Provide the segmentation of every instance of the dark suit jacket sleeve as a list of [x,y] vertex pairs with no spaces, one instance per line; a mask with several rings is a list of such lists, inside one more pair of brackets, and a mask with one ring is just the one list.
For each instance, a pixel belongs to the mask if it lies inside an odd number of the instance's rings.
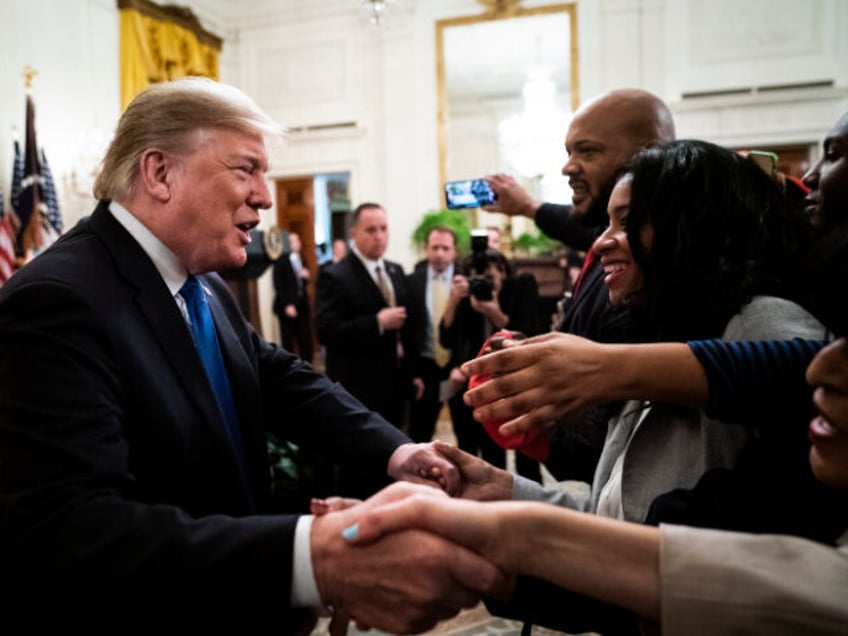
[[356,467],[379,467],[384,475],[390,455],[399,445],[411,441],[406,435],[378,414],[369,410],[339,384],[315,373],[309,365],[272,344],[263,341],[257,337],[256,344],[260,352],[260,374],[263,379],[263,410],[270,415],[268,428],[284,438],[292,440],[301,446],[325,454],[341,465]]
[[540,230],[548,236],[563,243],[572,248],[585,251],[589,249],[599,233],[598,228],[583,225],[573,212],[571,206],[548,203],[543,203],[535,213],[535,221]]
[[[234,389],[238,389],[245,376],[254,373],[259,382],[259,398],[263,407],[257,416],[262,418],[263,426],[282,439],[292,440],[303,447],[324,454],[344,466],[377,466],[384,475],[391,454],[399,445],[411,441],[408,437],[378,414],[369,410],[340,385],[315,372],[310,365],[284,349],[262,339],[245,320],[223,281],[218,276],[206,279],[227,311],[227,317],[241,341],[241,346],[230,348],[248,353],[252,368],[231,373]],[[250,388],[245,388],[240,394],[246,394]]]

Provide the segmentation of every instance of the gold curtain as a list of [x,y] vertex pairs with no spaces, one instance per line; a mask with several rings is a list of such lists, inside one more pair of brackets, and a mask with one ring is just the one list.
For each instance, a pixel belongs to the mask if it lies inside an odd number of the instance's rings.
[[121,109],[123,110],[138,93],[152,83],[169,80],[191,75],[219,79],[219,61],[222,39],[204,30],[190,9],[171,5],[161,6],[147,0],[118,0],[120,20],[120,37]]

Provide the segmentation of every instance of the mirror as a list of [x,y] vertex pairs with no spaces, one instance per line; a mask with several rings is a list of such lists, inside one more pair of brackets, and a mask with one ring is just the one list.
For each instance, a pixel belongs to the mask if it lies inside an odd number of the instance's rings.
[[[577,9],[574,3],[527,8],[518,7],[516,2],[480,0],[492,10],[479,15],[450,18],[437,21],[436,30],[439,171],[441,182],[475,178],[495,172],[504,172],[512,175],[537,198],[548,201],[569,202],[571,194],[559,171],[565,160],[563,143],[569,116],[578,106]],[[477,225],[504,225],[504,217],[477,211]]]

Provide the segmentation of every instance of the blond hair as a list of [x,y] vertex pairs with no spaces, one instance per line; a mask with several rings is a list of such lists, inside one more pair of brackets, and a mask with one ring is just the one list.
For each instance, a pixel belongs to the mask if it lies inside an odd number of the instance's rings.
[[139,161],[145,150],[154,147],[168,153],[183,154],[193,151],[196,142],[196,132],[206,129],[228,129],[254,134],[262,134],[266,139],[282,137],[283,129],[256,105],[251,98],[235,87],[200,77],[189,77],[167,82],[153,84],[135,97],[121,117],[113,139],[102,162],[102,167],[94,183],[93,192],[96,199],[125,199],[132,194],[139,171]]

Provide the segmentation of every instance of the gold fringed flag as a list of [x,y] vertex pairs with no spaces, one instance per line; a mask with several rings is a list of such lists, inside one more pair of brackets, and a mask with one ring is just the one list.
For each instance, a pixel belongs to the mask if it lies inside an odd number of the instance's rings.
[[[50,224],[48,202],[44,178],[36,139],[34,106],[31,96],[26,96],[26,142],[23,160],[23,172],[18,186],[13,185],[13,194],[17,199],[16,213],[20,223],[17,239],[17,252],[25,261],[47,248],[58,238],[58,231]],[[16,178],[19,170],[16,155]],[[19,152],[16,146],[17,156]]]

